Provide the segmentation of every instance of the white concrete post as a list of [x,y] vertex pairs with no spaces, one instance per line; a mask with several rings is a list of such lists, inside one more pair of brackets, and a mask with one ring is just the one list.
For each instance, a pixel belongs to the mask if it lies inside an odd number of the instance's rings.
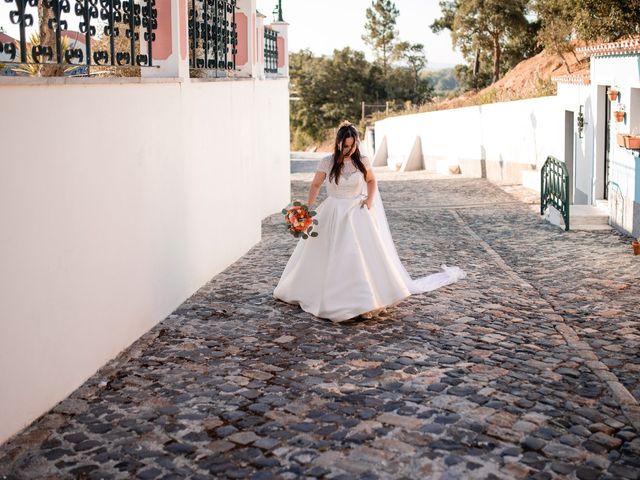
[[255,59],[256,43],[256,0],[239,0],[237,4],[238,8],[236,12],[236,21],[238,37],[238,42],[236,58],[236,68],[240,75],[246,77],[254,77],[256,72],[256,63]]
[[254,58],[256,62],[254,68],[254,78],[265,79],[264,41],[264,20],[266,16],[256,11],[256,30],[255,28],[256,40],[254,43],[256,49]]
[[[144,68],[140,70],[143,77],[161,77],[189,79],[189,58],[188,19],[187,0],[156,0],[158,27],[155,31],[156,39],[153,44],[152,52],[154,68]],[[146,42],[141,37],[141,51],[146,50]]]
[[288,30],[289,24],[285,22],[273,22],[271,26],[273,30],[278,32],[277,44],[278,52],[278,61],[277,63],[279,76],[289,76],[289,63],[288,40]]

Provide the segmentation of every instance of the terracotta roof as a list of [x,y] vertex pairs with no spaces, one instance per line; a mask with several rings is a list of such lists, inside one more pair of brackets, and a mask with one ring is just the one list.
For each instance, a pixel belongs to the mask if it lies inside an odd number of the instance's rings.
[[573,74],[568,74],[556,76],[552,77],[552,81],[559,83],[572,84],[586,85],[590,84],[590,71],[587,70]]
[[16,40],[10,36],[4,33],[0,32],[0,42],[5,43],[12,43],[16,42]]
[[72,41],[76,41],[85,44],[86,42],[85,34],[75,31],[63,31],[62,34],[63,36],[67,37]]
[[620,40],[615,42],[599,44],[576,49],[576,51],[587,56],[604,56],[628,54],[635,54],[640,53],[640,37],[630,39]]

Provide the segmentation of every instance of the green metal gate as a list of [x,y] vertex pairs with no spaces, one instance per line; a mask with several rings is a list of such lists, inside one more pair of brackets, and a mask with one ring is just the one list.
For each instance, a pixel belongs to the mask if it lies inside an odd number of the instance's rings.
[[569,231],[569,175],[565,163],[552,156],[548,156],[541,170],[541,189],[540,212],[542,216],[545,210],[550,205],[556,208],[561,214],[564,220],[565,226],[565,230]]

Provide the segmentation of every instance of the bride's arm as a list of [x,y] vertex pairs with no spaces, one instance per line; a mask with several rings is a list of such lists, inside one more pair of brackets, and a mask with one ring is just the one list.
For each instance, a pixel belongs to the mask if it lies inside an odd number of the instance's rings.
[[362,204],[366,204],[367,208],[371,210],[376,190],[377,181],[374,174],[372,169],[367,169],[365,179],[367,183],[367,199]]
[[326,177],[326,173],[317,170],[313,179],[309,190],[308,197],[307,205],[310,207],[315,204],[318,195],[321,187]]

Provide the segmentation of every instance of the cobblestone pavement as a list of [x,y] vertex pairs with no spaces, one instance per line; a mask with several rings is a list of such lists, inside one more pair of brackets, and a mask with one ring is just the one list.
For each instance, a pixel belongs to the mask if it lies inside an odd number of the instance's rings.
[[[442,179],[423,174],[380,173],[381,190],[400,256],[414,277],[435,271],[441,263],[463,266],[469,278],[438,291],[409,298],[380,318],[336,325],[274,300],[270,294],[296,242],[284,232],[279,214],[264,220],[263,241],[184,303],[174,313],[45,416],[0,449],[0,477],[13,478],[275,478],[610,479],[640,479],[640,314],[638,310],[640,261],[632,255],[628,239],[614,232],[566,232],[541,222],[535,205],[525,204],[503,189],[479,179]],[[293,196],[304,199],[309,174],[294,174]]]

